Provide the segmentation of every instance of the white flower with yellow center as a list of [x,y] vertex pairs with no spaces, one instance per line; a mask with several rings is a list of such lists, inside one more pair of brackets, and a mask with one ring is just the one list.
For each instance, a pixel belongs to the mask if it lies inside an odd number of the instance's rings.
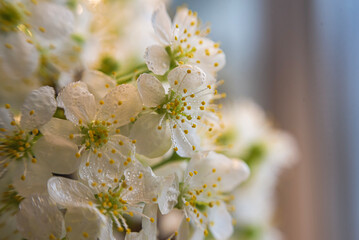
[[38,181],[40,185],[46,183],[46,179],[44,182],[41,181],[50,177],[52,172],[61,172],[62,166],[62,162],[55,161],[46,157],[42,152],[50,150],[44,142],[42,136],[38,130],[51,119],[56,109],[56,101],[54,97],[54,90],[50,87],[42,87],[31,92],[26,99],[21,110],[21,116],[15,120],[10,110],[10,105],[6,103],[5,108],[0,108],[0,174],[8,174],[12,176],[15,182],[11,182],[17,184],[20,179],[23,181],[22,186],[30,182]]
[[215,91],[216,84],[211,84],[206,81],[206,74],[198,68],[187,65],[183,65],[172,70],[167,77],[170,87],[167,94],[161,82],[155,77],[149,74],[142,74],[138,79],[138,89],[142,99],[145,109],[132,127],[130,136],[137,140],[136,148],[138,153],[142,154],[149,157],[157,157],[162,155],[170,148],[173,142],[175,151],[181,156],[190,156],[200,149],[200,140],[196,132],[197,128],[204,128],[210,132],[211,128],[205,124],[205,120],[209,118],[216,118],[215,112],[218,107],[210,101],[215,98],[216,89]]
[[[182,224],[182,228],[189,228],[185,226],[189,222],[196,227],[194,234],[201,239],[209,233],[208,228],[215,239],[226,239],[233,233],[232,219],[229,210],[232,210],[232,207],[225,204],[232,200],[233,196],[229,195],[237,186],[249,176],[249,168],[245,163],[236,159],[230,159],[223,155],[213,152],[207,153],[199,153],[193,156],[183,174],[176,173],[177,178],[174,178],[173,183],[178,186],[179,193],[176,208],[183,209],[185,217]],[[158,203],[161,211],[164,214],[168,213],[170,209],[160,207],[168,205],[168,193],[166,197],[159,197]],[[160,171],[173,172],[175,168],[169,165]],[[182,239],[190,239],[185,231],[180,233]],[[175,191],[170,187],[168,192],[171,194]]]
[[4,0],[0,2],[0,72],[5,79],[9,79],[15,81],[21,81],[30,78],[33,73],[37,70],[39,62],[39,54],[36,48],[38,45],[47,49],[56,47],[73,32],[74,17],[73,13],[69,10],[65,4],[54,1],[36,0],[29,1],[19,0],[10,1]]
[[[39,239],[40,235],[36,233],[46,233],[46,239],[48,239],[52,231],[61,226],[55,222],[56,225],[52,226],[47,229],[38,229],[39,226],[43,226],[38,222],[31,221],[35,223],[31,228],[27,222],[28,219],[22,219],[22,217],[17,217],[19,214],[23,216],[22,214],[26,215],[31,212],[33,213],[37,212],[37,220],[45,222],[47,218],[52,218],[54,211],[57,210],[56,206],[48,207],[46,203],[47,187],[47,181],[52,175],[50,172],[38,171],[42,169],[37,169],[31,168],[32,171],[27,171],[27,177],[30,181],[13,180],[12,176],[8,174],[4,175],[1,179],[0,190],[0,236],[5,239],[21,239],[21,235],[26,236],[26,239]],[[35,202],[39,203],[38,196],[45,201],[43,204],[35,204],[30,208],[24,206]],[[21,221],[21,223],[17,223],[17,219]],[[56,231],[52,233],[58,236]],[[42,165],[35,165],[39,167]]]
[[46,153],[48,158],[57,159],[61,159],[72,162],[73,165],[77,167],[75,158],[79,158],[81,163],[79,173],[81,178],[89,181],[88,184],[95,188],[103,186],[109,187],[114,179],[108,179],[108,169],[113,168],[119,168],[119,165],[132,165],[134,158],[134,146],[135,140],[131,140],[121,135],[118,127],[128,123],[133,119],[141,109],[141,102],[136,88],[131,85],[123,85],[117,86],[111,89],[102,100],[96,102],[94,95],[89,92],[85,83],[79,82],[68,84],[60,93],[58,99],[59,106],[64,108],[65,115],[68,120],[54,118],[41,129],[50,148],[54,144],[62,143],[66,150],[54,148]]
[[[112,180],[113,184],[109,187],[100,189],[91,188],[78,181],[57,177],[51,178],[48,183],[48,190],[51,198],[61,206],[66,208],[65,221],[68,239],[114,239],[113,234],[113,226],[120,232],[126,231],[127,235],[132,232],[126,221],[125,217],[142,216],[148,226],[146,226],[149,236],[156,236],[155,231],[155,222],[157,205],[153,204],[157,199],[158,188],[160,185],[159,179],[154,175],[149,167],[145,168],[140,163],[136,163],[127,169],[123,168],[120,169],[108,168],[108,175]],[[143,209],[144,203],[150,204]],[[148,238],[152,240],[156,238]]]
[[219,48],[219,44],[205,37],[210,32],[209,28],[201,30],[199,26],[199,21],[196,13],[186,8],[178,8],[172,24],[170,19],[163,4],[154,13],[152,17],[152,24],[160,45],[154,45],[147,48],[145,55],[145,60],[149,69],[156,74],[161,75],[165,74],[170,69],[181,64],[188,64],[200,67],[206,73],[208,78],[215,75],[225,64],[225,55]]

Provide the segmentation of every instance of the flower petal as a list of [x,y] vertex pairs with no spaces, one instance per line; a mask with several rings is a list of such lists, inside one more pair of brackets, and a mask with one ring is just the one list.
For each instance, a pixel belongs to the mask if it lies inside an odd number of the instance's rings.
[[65,235],[65,228],[63,216],[61,212],[58,209],[55,202],[52,201],[47,194],[42,195],[36,194],[22,201],[19,207],[19,211],[16,216],[17,223],[18,229],[26,239],[32,240],[39,239],[51,239],[50,235],[58,239],[62,239]]
[[189,157],[193,155],[196,151],[200,150],[200,139],[196,132],[196,130],[187,122],[182,123],[178,124],[175,122],[171,121],[171,126],[176,125],[178,126],[175,128],[171,127],[172,134],[171,136],[174,146],[177,147],[177,154],[183,157]]
[[115,80],[101,72],[92,70],[85,70],[83,74],[81,81],[87,84],[89,91],[94,95],[96,99],[100,100],[100,99],[104,98],[109,91],[116,86]]
[[122,175],[120,167],[120,163],[114,156],[113,164],[110,159],[108,159],[103,156],[100,159],[97,154],[95,154],[91,151],[87,151],[82,155],[83,160],[80,166],[79,171],[79,175],[82,180],[86,182],[89,187],[95,189],[96,192],[100,192],[106,190],[110,187],[113,188],[118,186],[118,182],[115,182],[114,179],[120,179]]
[[190,235],[190,225],[186,220],[184,217],[183,219],[178,230],[178,237],[177,235],[176,239],[181,240],[188,240]]
[[169,70],[170,64],[170,58],[164,47],[157,45],[153,45],[149,47],[148,47],[145,52],[144,59],[149,70],[156,74],[157,75],[163,75]]
[[85,83],[79,82],[75,82],[68,85],[62,90],[57,98],[59,107],[63,107],[65,111],[66,118],[75,124],[79,124],[79,120],[87,122],[93,121],[96,113],[96,105],[94,96],[89,92]]
[[178,67],[177,67],[171,71],[168,75],[168,80],[170,85],[173,90],[177,92],[183,94],[185,91],[188,94],[195,92],[198,88],[204,84],[206,77],[205,73],[200,69],[198,67],[187,65],[183,65]]
[[106,121],[114,116],[117,121],[114,125],[118,127],[130,122],[131,118],[136,116],[140,112],[142,108],[142,103],[139,94],[137,90],[133,85],[127,84],[123,84],[118,86],[117,86],[110,91],[105,97],[97,115],[97,119],[101,121],[105,120]]
[[210,208],[208,212],[208,216],[209,220],[213,223],[209,225],[210,230],[214,237],[214,238],[219,239],[226,239],[230,237],[232,235],[233,231],[233,227],[232,220],[231,216],[227,210],[226,206],[224,202],[220,202],[219,206],[217,204]]
[[23,80],[30,77],[34,72],[38,66],[39,56],[36,47],[32,44],[28,43],[24,34],[20,32],[13,32],[5,34],[0,34],[0,72],[5,75],[4,78],[6,76],[14,81],[18,81]]
[[196,32],[198,25],[198,19],[196,15],[191,12],[193,11],[189,11],[189,9],[185,7],[178,7],[173,21],[173,28],[178,27],[179,30],[184,31],[186,28],[186,33],[189,33],[194,36],[196,33]]
[[215,42],[207,38],[196,38],[195,42],[202,42],[202,44],[196,44],[196,50],[193,54],[193,58],[189,58],[189,62],[194,65],[198,66],[201,69],[208,75],[216,76],[215,75],[216,73],[224,67],[226,62],[225,55],[222,50],[217,47]]
[[48,179],[52,177],[52,175],[51,171],[46,164],[38,162],[36,163],[29,163],[28,167],[27,168],[26,173],[23,172],[24,175],[26,175],[25,180],[22,180],[18,174],[14,174],[14,180],[13,184],[16,190],[21,196],[26,197],[34,193],[43,193],[47,191],[47,183]]
[[130,203],[148,202],[152,202],[152,199],[157,196],[160,184],[160,178],[154,175],[151,168],[142,166],[142,164],[136,161],[132,166],[126,169],[124,174],[127,185],[134,189],[130,191],[129,189],[124,190],[124,195],[123,199]]
[[70,121],[57,118],[52,118],[51,120],[41,127],[40,128],[41,133],[44,135],[51,135],[59,137],[66,139],[69,139],[70,134],[74,134],[75,135],[79,133],[80,132],[78,127],[77,127],[71,122]]
[[171,36],[171,20],[167,12],[164,4],[161,4],[157,10],[153,13],[152,18],[152,24],[157,37],[158,37],[160,42],[165,45],[169,45],[170,44]]
[[144,208],[143,213],[147,216],[154,219],[155,221],[153,222],[146,218],[143,218],[142,221],[142,227],[144,232],[148,239],[149,240],[156,240],[157,238],[157,208],[158,210],[157,204],[146,204]]
[[57,203],[62,206],[66,207],[79,206],[88,206],[89,202],[95,201],[94,195],[92,193],[91,189],[86,186],[78,181],[65,178],[61,177],[53,177],[49,179],[47,186],[49,194],[52,199]]
[[15,120],[14,119],[12,114],[8,109],[4,108],[0,108],[0,128],[4,128],[3,129],[8,131],[9,130],[14,130],[15,126],[13,126],[12,127],[11,122]]
[[21,110],[21,117],[20,124],[22,128],[30,131],[31,130],[39,127],[50,121],[56,110],[57,106],[55,98],[55,90],[51,87],[45,86],[31,92],[27,97]]
[[141,74],[138,79],[137,82],[138,90],[141,98],[144,105],[150,107],[156,107],[162,103],[165,99],[165,90],[163,87],[161,82],[155,77],[149,74]]
[[179,191],[179,184],[177,176],[175,174],[164,177],[163,178],[161,188],[162,188],[160,193],[158,197],[158,205],[161,213],[164,214],[168,214],[174,207],[177,204],[178,200],[177,201],[180,192]]
[[42,137],[34,144],[33,149],[36,159],[40,162],[46,162],[50,168],[53,173],[62,174],[70,174],[76,171],[80,163],[80,161],[76,156],[78,149],[77,145],[70,141],[66,139],[52,135],[46,135]]
[[48,47],[52,44],[56,46],[60,42],[64,40],[73,32],[74,26],[74,14],[67,8],[59,4],[43,1],[42,1],[37,4],[30,4],[28,10],[32,13],[29,19],[29,23],[34,31],[37,38],[44,47]]
[[112,232],[112,221],[100,213],[95,208],[81,207],[77,207],[75,208],[68,208],[65,216],[65,220],[66,228],[72,230],[67,233],[69,240],[88,240],[107,239],[111,240],[114,239]]
[[191,178],[191,181],[201,186],[203,184],[211,185],[214,184],[218,185],[218,189],[222,192],[230,192],[242,182],[248,178],[250,172],[248,166],[242,161],[235,159],[231,159],[222,154],[219,154],[215,152],[209,152],[208,154],[204,153],[200,153],[195,155],[191,160],[186,173],[196,171],[199,173]]
[[[164,115],[154,114],[145,114],[138,118],[132,127],[130,137],[132,139],[136,139],[136,152],[151,158],[159,157],[166,153],[170,148],[172,144],[171,139],[171,133],[165,121],[165,119],[161,125],[161,120]],[[162,129],[158,130],[159,125]]]

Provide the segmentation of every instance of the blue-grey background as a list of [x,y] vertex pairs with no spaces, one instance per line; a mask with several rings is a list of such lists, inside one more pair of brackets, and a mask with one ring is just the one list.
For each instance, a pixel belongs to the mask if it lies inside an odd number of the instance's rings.
[[203,22],[210,22],[212,27],[211,38],[220,42],[227,57],[227,66],[219,75],[226,80],[224,88],[230,99],[251,98],[265,108],[282,128],[291,132],[297,139],[300,150],[299,161],[297,165],[283,174],[278,189],[278,213],[279,225],[288,240],[359,240],[359,150],[359,1],[354,0],[193,0],[174,0],[171,6],[174,13],[175,7],[185,3],[193,10],[197,11]]

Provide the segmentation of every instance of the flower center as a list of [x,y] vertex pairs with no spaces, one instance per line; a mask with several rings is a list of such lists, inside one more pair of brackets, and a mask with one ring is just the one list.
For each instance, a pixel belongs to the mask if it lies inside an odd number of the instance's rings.
[[14,159],[19,159],[28,158],[33,156],[32,147],[33,145],[36,141],[38,137],[37,133],[39,132],[37,130],[31,133],[26,133],[22,130],[18,130],[11,133],[13,134],[7,135],[5,134],[6,130],[4,129],[0,129],[1,130],[0,135],[0,156],[4,156],[5,158]]
[[0,4],[0,30],[7,32],[12,30],[12,31],[16,28],[18,24],[20,24],[22,20],[22,16],[18,8],[14,5],[6,1],[1,1]]
[[172,50],[170,46],[167,46],[165,49],[170,58],[170,67],[171,69],[179,65],[180,64],[184,64],[188,62],[188,58],[193,58],[196,51],[196,47],[192,47],[188,44],[186,48],[183,48],[180,44]]
[[[148,218],[152,222],[154,222],[154,219],[147,216],[139,212],[129,210],[130,205],[123,198],[127,193],[132,191],[133,187],[127,185],[126,180],[122,179],[118,186],[112,189],[110,187],[106,192],[102,192],[94,195],[97,201],[96,206],[101,213],[111,218],[116,226],[118,231],[123,232],[125,229],[127,233],[128,232],[132,231],[127,224],[124,216],[127,215],[132,217],[136,214]],[[94,204],[91,202],[88,203],[92,206]],[[116,178],[115,181],[119,181]]]
[[121,193],[123,188],[121,187],[122,188],[110,190],[112,189],[110,189],[106,192],[102,192],[98,194],[95,194],[95,198],[97,199],[97,207],[100,211],[102,213],[106,215],[109,215],[111,218],[120,214],[122,215],[127,209],[127,207],[125,206],[127,202],[121,198]]
[[108,126],[106,122],[95,121],[90,123],[86,126],[81,126],[81,132],[84,136],[83,140],[83,144],[85,144],[87,149],[92,149],[99,148],[106,144],[108,140],[109,132]]
[[9,211],[17,212],[20,203],[24,198],[19,195],[12,185],[8,185],[8,187],[7,191],[3,192],[1,196],[0,205],[1,203],[0,214],[2,215],[4,212]]

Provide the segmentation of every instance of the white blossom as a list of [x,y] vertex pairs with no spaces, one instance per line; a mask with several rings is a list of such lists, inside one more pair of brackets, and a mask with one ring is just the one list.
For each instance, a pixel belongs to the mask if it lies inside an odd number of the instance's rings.
[[[67,228],[72,230],[67,232],[69,239],[81,239],[84,237],[91,239],[114,239],[112,230],[113,224],[119,232],[125,231],[129,234],[131,230],[124,217],[126,215],[130,217],[137,215],[143,217],[145,222],[144,231],[150,231],[144,233],[154,236],[147,239],[155,239],[156,233],[151,231],[155,229],[153,225],[155,224],[156,212],[153,207],[156,200],[160,180],[153,174],[150,168],[146,168],[136,162],[132,167],[117,169],[112,168],[108,169],[108,176],[112,183],[110,187],[95,188],[91,188],[78,181],[68,179],[59,177],[54,177],[49,180],[48,185],[50,197],[61,206],[66,208],[65,223]],[[144,203],[148,203],[147,210],[142,214]],[[143,234],[141,232],[137,234],[132,234],[130,239],[136,239],[134,235]]]
[[219,48],[219,44],[205,37],[210,32],[209,28],[201,30],[196,13],[183,7],[178,9],[172,24],[164,5],[161,5],[154,13],[152,17],[152,24],[160,45],[153,45],[147,48],[145,55],[145,60],[149,69],[156,74],[162,75],[175,66],[182,64],[188,64],[199,67],[206,73],[208,78],[215,76],[216,72],[220,70],[225,64],[225,55]]
[[170,86],[167,95],[161,82],[155,77],[149,74],[142,74],[138,79],[138,89],[142,99],[143,103],[148,109],[142,112],[141,116],[137,119],[132,128],[130,137],[137,139],[137,152],[150,157],[156,157],[164,154],[170,148],[173,142],[175,151],[181,156],[190,156],[195,152],[200,150],[200,140],[196,130],[201,127],[211,131],[211,127],[206,125],[205,119],[212,118],[216,119],[215,111],[217,110],[217,106],[211,102],[214,98],[216,92],[215,88],[216,84],[206,82],[205,73],[196,67],[184,65],[174,69],[169,73],[167,78]]
[[[128,165],[133,163],[134,159],[134,146],[135,140],[131,140],[120,134],[119,127],[130,122],[137,114],[141,108],[141,103],[136,88],[131,85],[120,85],[110,90],[102,100],[96,102],[95,97],[88,91],[85,83],[81,82],[76,82],[68,85],[61,91],[58,97],[59,106],[63,107],[68,120],[64,120],[54,118],[41,129],[49,147],[53,146],[53,150],[46,153],[49,158],[61,160],[70,163],[74,167],[79,167],[76,163],[76,158],[80,159],[79,175],[83,179],[88,180],[90,185],[95,188],[99,187],[103,184],[111,186],[112,178],[109,182],[107,169],[114,168],[119,168],[120,165]],[[57,148],[60,143],[65,149]]]
[[13,176],[16,184],[22,179],[23,183],[19,185],[24,185],[24,191],[29,191],[26,187],[27,182],[39,182],[40,185],[46,183],[41,181],[50,177],[52,172],[58,171],[56,164],[53,163],[53,159],[48,159],[40,153],[49,149],[41,144],[42,138],[39,132],[39,128],[49,121],[55,112],[57,106],[55,101],[53,88],[49,87],[42,87],[31,92],[26,99],[21,110],[21,114],[19,118],[14,119],[9,104],[5,104],[5,108],[0,108],[0,161],[1,167],[0,172],[3,174],[9,174]]
[[[226,239],[233,233],[232,219],[228,209],[232,209],[226,203],[232,201],[232,196],[229,195],[235,188],[249,176],[249,168],[244,162],[234,159],[230,159],[223,155],[213,152],[207,153],[199,153],[193,156],[188,165],[183,175],[177,175],[173,181],[179,190],[177,207],[183,210],[185,216],[181,228],[185,228],[184,224],[192,223],[196,228],[194,235],[198,234],[199,240],[211,231],[215,239]],[[159,198],[158,204],[161,211],[161,205],[167,204],[168,198]],[[189,239],[188,235],[181,237],[181,239]],[[169,188],[169,193],[174,191]],[[163,214],[167,213],[169,209],[166,210]]]
[[[293,162],[296,151],[296,145],[292,137],[287,133],[272,126],[262,109],[254,103],[247,101],[242,101],[229,106],[222,111],[223,121],[221,129],[215,129],[209,134],[213,134],[214,145],[228,156],[242,158],[249,166],[251,170],[251,175],[247,182],[236,189],[233,193],[235,197],[234,201],[235,209],[234,215],[238,226],[242,229],[250,228],[257,231],[260,235],[261,239],[281,239],[278,231],[274,228],[272,220],[275,209],[275,189],[279,175],[284,168],[290,166]],[[207,141],[207,145],[211,144]]]

